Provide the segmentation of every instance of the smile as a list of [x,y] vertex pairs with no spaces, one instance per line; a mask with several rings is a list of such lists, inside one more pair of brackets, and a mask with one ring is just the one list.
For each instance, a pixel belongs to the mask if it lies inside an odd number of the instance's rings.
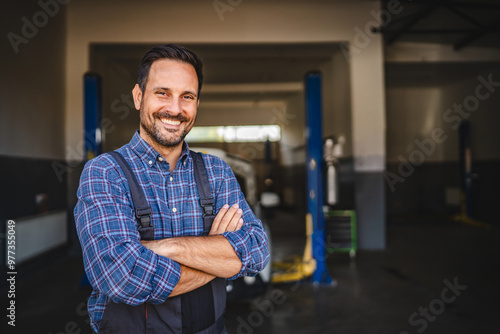
[[181,125],[180,124],[181,122],[177,120],[173,120],[165,118],[160,118],[161,122],[164,124],[175,126]]

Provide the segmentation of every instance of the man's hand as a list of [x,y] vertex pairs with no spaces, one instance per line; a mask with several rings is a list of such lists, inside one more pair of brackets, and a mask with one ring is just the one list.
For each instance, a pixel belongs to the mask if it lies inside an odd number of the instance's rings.
[[226,203],[218,213],[213,222],[209,235],[216,235],[221,234],[225,232],[231,232],[235,231],[240,230],[243,224],[242,214],[242,210],[239,208],[238,204],[235,204],[230,207]]

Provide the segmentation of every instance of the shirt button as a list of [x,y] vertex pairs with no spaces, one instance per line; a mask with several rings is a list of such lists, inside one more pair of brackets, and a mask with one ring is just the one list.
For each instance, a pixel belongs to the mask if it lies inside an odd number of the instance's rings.
[[163,158],[161,157],[160,156],[158,160],[160,161],[163,161]]
[[176,210],[178,209],[174,208],[171,210],[175,213],[178,211]]
[[169,180],[172,181],[173,181],[173,177],[170,177]]
[[153,162],[151,160],[148,162],[151,166]]
[[184,167],[186,165],[186,161],[184,161],[183,163]]

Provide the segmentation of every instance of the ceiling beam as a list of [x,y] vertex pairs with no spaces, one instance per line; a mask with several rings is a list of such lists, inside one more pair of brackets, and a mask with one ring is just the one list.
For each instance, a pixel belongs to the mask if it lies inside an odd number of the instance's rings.
[[481,29],[485,28],[484,27],[484,25],[478,21],[466,14],[456,8],[452,5],[451,4],[447,4],[446,6],[448,10],[455,14],[456,15],[472,24]]
[[[455,7],[469,8],[476,9],[487,9],[485,10],[494,9],[500,9],[500,4],[494,4],[490,2],[486,3],[487,2],[479,2],[475,0],[470,0],[469,2],[461,1],[448,1],[447,3]],[[437,1],[433,0],[401,0],[399,1],[403,3],[422,4],[429,5],[434,3]]]
[[387,39],[387,44],[391,45],[394,42],[403,34],[409,31],[417,22],[426,17],[430,14],[436,9],[447,2],[447,0],[442,0],[440,1],[435,1],[427,5],[427,7],[420,10],[416,16],[405,24],[397,31],[390,35]]
[[[474,34],[479,33],[483,31],[483,29],[413,29],[404,33],[407,34]],[[500,33],[500,28],[485,28],[487,33]],[[379,31],[385,34],[395,33],[398,31],[384,30]],[[379,32],[378,30],[374,32]]]
[[460,40],[454,44],[453,48],[457,51],[463,48],[467,45],[482,37],[488,33],[494,32],[498,32],[498,28],[500,25],[500,19],[499,21],[492,25],[479,30]]

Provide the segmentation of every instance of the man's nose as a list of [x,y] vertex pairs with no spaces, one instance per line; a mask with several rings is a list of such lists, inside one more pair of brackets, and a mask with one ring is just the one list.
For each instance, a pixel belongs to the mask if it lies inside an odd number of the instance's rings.
[[182,112],[181,99],[180,97],[177,97],[170,99],[168,106],[167,106],[169,113],[176,115],[180,114]]

